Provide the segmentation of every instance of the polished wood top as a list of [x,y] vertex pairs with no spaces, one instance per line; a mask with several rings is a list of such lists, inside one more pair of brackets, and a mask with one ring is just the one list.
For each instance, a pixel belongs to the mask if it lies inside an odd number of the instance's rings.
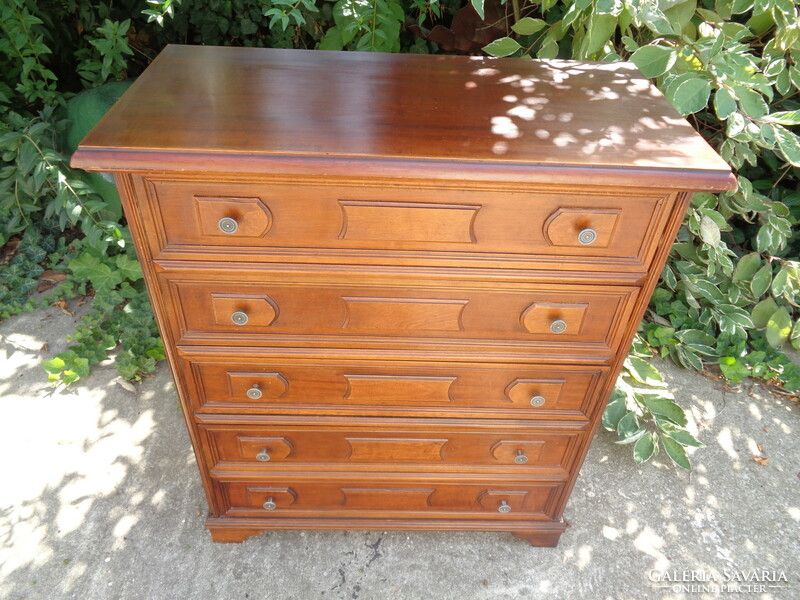
[[[78,147],[72,165],[92,170],[118,171],[193,170],[261,173],[315,171],[330,175],[430,176],[431,162],[444,176],[472,179],[556,182],[589,176],[587,183],[644,184],[686,189],[724,189],[734,184],[728,166],[631,63],[590,63],[473,57],[384,54],[172,45],[167,47]],[[628,170],[625,181],[619,181],[619,168]]]

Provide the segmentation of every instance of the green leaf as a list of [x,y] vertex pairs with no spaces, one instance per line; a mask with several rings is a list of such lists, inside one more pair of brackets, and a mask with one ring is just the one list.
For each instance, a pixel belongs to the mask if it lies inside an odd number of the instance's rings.
[[737,283],[741,281],[750,281],[761,265],[761,256],[757,253],[750,253],[741,258],[737,264],[732,276],[733,283]]
[[674,35],[674,31],[671,24],[659,7],[659,3],[655,2],[642,3],[641,13],[641,17],[646,26],[652,31],[661,35]]
[[769,289],[772,279],[772,270],[771,265],[768,264],[763,267],[754,275],[750,285],[751,290],[755,299],[759,298]]
[[638,357],[630,356],[625,361],[624,365],[634,379],[640,383],[653,387],[665,387],[666,385],[661,375],[656,368],[646,361]]
[[748,11],[752,8],[754,4],[754,0],[733,0],[733,3],[731,9],[732,14],[741,14]]
[[344,43],[342,33],[338,26],[329,28],[319,43],[318,49],[323,50],[342,50],[344,47]]
[[41,364],[45,371],[51,374],[56,375],[60,374],[64,369],[66,365],[64,360],[57,356],[49,361],[45,361]]
[[675,48],[656,45],[647,45],[639,48],[631,55],[630,59],[642,73],[645,77],[652,78],[658,77],[668,71],[675,64],[678,54]]
[[673,401],[648,394],[642,395],[648,410],[655,415],[660,416],[678,425],[683,426],[687,425],[687,419],[684,410]]
[[793,126],[794,125],[800,125],[800,110],[796,110],[792,111],[781,111],[775,112],[765,117],[765,120],[783,125]]
[[703,215],[700,222],[700,234],[703,241],[708,244],[715,247],[720,244],[720,228],[709,216]]
[[671,438],[666,436],[662,436],[661,440],[667,453],[673,462],[678,466],[686,470],[691,470],[691,465],[688,459],[688,457],[684,448],[680,443]]
[[756,305],[751,312],[751,317],[755,327],[760,328],[766,327],[771,317],[779,307],[772,297],[767,297]]
[[89,372],[89,363],[88,358],[82,357],[76,357],[73,361],[71,366],[73,371],[80,377],[88,376]]
[[707,106],[711,91],[711,87],[710,83],[707,79],[699,77],[694,77],[684,81],[677,86],[669,98],[668,98],[681,115],[685,115],[697,112],[701,110]]
[[537,52],[537,58],[542,59],[553,59],[557,57],[559,52],[559,47],[556,41],[548,35]]
[[593,14],[589,23],[586,39],[585,54],[589,56],[600,50],[609,40],[616,30],[617,20],[615,16],[608,14]]
[[685,430],[680,429],[672,430],[666,430],[662,429],[662,433],[676,441],[683,446],[689,446],[701,448],[705,447],[705,445],[695,438],[692,434]]
[[734,382],[738,382],[750,375],[750,371],[747,366],[738,361],[735,357],[726,356],[728,357],[720,357],[718,364],[723,375],[729,380]]
[[713,347],[716,343],[716,339],[712,336],[700,330],[694,329],[686,329],[681,331],[677,331],[675,335],[681,342],[690,346],[698,346]]
[[121,254],[116,257],[115,262],[120,274],[122,278],[132,282],[137,281],[143,277],[141,267],[138,261],[129,257],[125,254]]
[[797,135],[780,125],[776,125],[774,128],[778,146],[785,159],[795,167],[800,167],[800,139]]
[[774,348],[778,348],[782,346],[789,337],[791,332],[793,323],[790,315],[785,307],[781,307],[771,316],[767,324],[766,335],[768,343]]
[[623,2],[620,0],[597,0],[593,7],[595,14],[608,14],[616,16],[620,15],[624,8]]
[[655,433],[650,432],[644,435],[638,440],[634,446],[633,453],[634,460],[636,464],[641,464],[649,460],[656,452],[658,438]]
[[485,20],[484,0],[471,0],[472,5],[481,20]]
[[771,286],[773,295],[779,296],[785,292],[786,288],[789,283],[789,269],[783,267],[775,276]]
[[91,279],[92,285],[97,291],[109,290],[119,285],[122,281],[122,276],[119,271],[115,271],[105,264],[100,264],[93,273]]
[[620,420],[627,413],[626,398],[624,393],[617,389],[612,393],[612,398],[606,407],[602,417],[602,421],[603,427],[609,431],[616,431]]
[[727,88],[719,88],[714,94],[714,107],[717,114],[718,118],[722,120],[726,119],[737,110],[737,106],[736,101],[732,93]]
[[765,116],[768,112],[768,108],[763,96],[754,90],[743,86],[736,86],[734,90],[739,100],[742,109],[745,114],[752,118],[759,118]]
[[93,276],[97,273],[102,264],[100,258],[90,251],[85,251],[78,257],[69,262],[68,267],[75,277],[82,280],[91,280]]
[[635,412],[628,412],[619,422],[617,428],[618,439],[619,443],[628,443],[628,441],[635,441],[631,439],[635,436],[639,436],[639,430],[645,430],[639,425]]
[[515,32],[521,35],[532,35],[547,26],[547,23],[541,19],[536,19],[529,17],[524,17],[512,25],[511,29]]
[[484,47],[483,48],[484,51],[489,54],[496,57],[505,57],[510,55],[517,51],[521,48],[520,44],[515,40],[509,37],[505,37],[496,40]]

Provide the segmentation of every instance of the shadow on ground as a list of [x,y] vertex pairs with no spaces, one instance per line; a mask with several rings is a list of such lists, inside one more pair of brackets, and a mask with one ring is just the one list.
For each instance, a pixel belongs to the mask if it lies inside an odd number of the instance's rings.
[[[507,534],[374,532],[276,532],[233,545],[213,544],[204,528],[205,500],[171,379],[164,366],[134,394],[113,383],[117,372],[108,364],[66,391],[51,389],[38,363],[65,347],[65,335],[74,329],[74,319],[53,308],[0,323],[0,409],[4,423],[0,449],[0,596],[3,600],[272,599],[432,599],[581,598],[638,599],[717,598],[714,586],[731,585],[723,581],[663,582],[687,571],[699,578],[763,570],[785,574],[786,581],[753,582],[736,597],[799,598],[800,514],[800,412],[796,405],[755,387],[733,394],[707,378],[662,364],[678,400],[691,409],[698,436],[708,447],[694,454],[695,471],[690,475],[668,465],[665,457],[639,468],[631,462],[630,448],[615,445],[610,435],[598,433],[564,516],[572,523],[556,549],[535,548]],[[753,457],[769,458],[762,466]]]

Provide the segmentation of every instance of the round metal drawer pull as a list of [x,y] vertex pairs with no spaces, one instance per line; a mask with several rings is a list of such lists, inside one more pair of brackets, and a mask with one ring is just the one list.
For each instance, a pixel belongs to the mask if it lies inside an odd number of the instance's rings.
[[221,232],[227,234],[231,234],[235,233],[238,229],[238,224],[236,220],[230,217],[222,217],[218,222],[218,226]]
[[578,240],[580,244],[585,245],[589,245],[593,243],[597,238],[597,234],[595,230],[590,228],[585,228],[579,232],[578,236]]
[[250,399],[257,400],[262,397],[262,392],[259,384],[254,384],[247,390],[246,394]]
[[567,328],[567,324],[564,320],[560,319],[555,319],[550,325],[550,331],[554,334],[560,334],[564,332]]
[[267,510],[275,510],[277,507],[276,503],[272,500],[274,499],[270,497],[263,505],[263,508]]
[[247,314],[243,311],[237,311],[231,314],[231,318],[232,322],[237,325],[245,325],[249,319]]
[[271,457],[270,456],[267,452],[267,448],[263,448],[256,456],[256,459],[261,462],[265,462],[270,461]]
[[528,462],[528,458],[524,453],[522,450],[518,450],[517,455],[516,457],[515,455],[514,462],[517,464],[524,464]]
[[507,513],[511,512],[511,507],[507,504],[506,500],[501,500],[501,504],[498,508],[499,513]]
[[543,406],[545,402],[545,398],[544,397],[539,395],[534,395],[530,400],[530,402],[531,406],[535,407],[539,407]]

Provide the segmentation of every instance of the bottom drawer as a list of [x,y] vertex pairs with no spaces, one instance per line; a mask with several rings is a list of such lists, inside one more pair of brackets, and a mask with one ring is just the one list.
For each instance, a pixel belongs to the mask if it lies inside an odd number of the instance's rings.
[[268,478],[244,482],[222,482],[216,484],[222,497],[226,516],[239,516],[377,518],[440,518],[449,517],[485,519],[489,516],[511,519],[522,516],[527,519],[552,519],[556,502],[564,484],[560,482],[535,482],[515,480],[477,479],[391,478],[370,477],[366,478],[341,477],[289,478]]

